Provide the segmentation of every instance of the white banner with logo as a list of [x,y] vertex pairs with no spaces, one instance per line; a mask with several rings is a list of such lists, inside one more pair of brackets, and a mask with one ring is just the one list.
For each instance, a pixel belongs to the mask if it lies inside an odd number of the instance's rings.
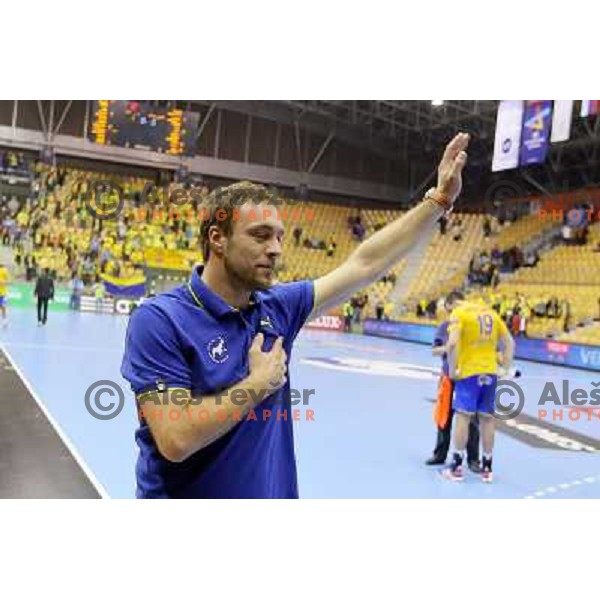
[[518,166],[524,104],[522,100],[517,101],[511,100],[500,101],[498,110],[492,167],[492,171],[500,171],[515,168]]

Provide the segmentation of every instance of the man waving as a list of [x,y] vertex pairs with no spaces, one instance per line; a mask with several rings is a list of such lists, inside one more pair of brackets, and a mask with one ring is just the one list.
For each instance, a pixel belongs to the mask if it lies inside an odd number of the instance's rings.
[[419,238],[432,235],[439,217],[450,210],[462,187],[461,174],[467,159],[468,134],[459,133],[447,146],[439,166],[437,186],[428,191],[420,204],[361,243],[344,263],[320,279],[273,285],[277,264],[281,257],[284,229],[275,207],[269,204],[267,188],[244,182],[214,191],[209,200],[210,217],[202,223],[201,238],[204,266],[195,267],[189,283],[144,302],[131,317],[121,371],[136,395],[140,421],[135,437],[140,450],[136,471],[138,498],[298,498],[298,492],[287,371],[293,342],[305,322],[341,304],[362,288],[379,279],[410,251]]

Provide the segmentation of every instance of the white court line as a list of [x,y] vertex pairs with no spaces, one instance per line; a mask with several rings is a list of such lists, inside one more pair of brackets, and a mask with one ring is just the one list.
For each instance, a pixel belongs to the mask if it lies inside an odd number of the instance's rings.
[[0,347],[3,351],[16,372],[27,389],[36,402],[43,413],[56,432],[59,437],[68,449],[76,462],[86,475],[101,497],[104,499],[111,498],[104,487],[97,479],[95,475],[78,452],[74,445],[51,414],[19,367],[14,359],[7,350],[4,344],[0,342]]
[[591,484],[593,483],[600,482],[600,474],[575,480],[568,482],[558,484],[554,486],[549,486],[524,497],[526,499],[532,499],[539,498],[550,495],[569,488],[587,483]]

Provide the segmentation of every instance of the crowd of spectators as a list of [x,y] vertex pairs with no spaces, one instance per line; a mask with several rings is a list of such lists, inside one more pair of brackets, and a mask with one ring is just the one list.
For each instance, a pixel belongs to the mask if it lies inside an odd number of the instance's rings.
[[[560,328],[566,332],[570,331],[573,325],[571,317],[571,309],[569,301],[565,299],[560,299],[555,296],[547,297],[542,296],[528,297],[518,292],[513,295],[499,294],[492,292],[488,294],[472,296],[471,300],[485,303],[493,308],[503,319],[514,336],[527,336],[527,325],[535,319],[552,319],[560,322]],[[414,308],[416,317],[436,320],[443,314],[444,298],[423,298],[417,302]],[[599,315],[600,313],[600,298],[599,300]]]
[[587,244],[590,224],[594,221],[594,216],[598,214],[592,205],[585,203],[576,205],[564,213],[561,231],[561,235],[563,242],[567,245],[583,245]]
[[17,174],[28,175],[30,171],[30,163],[22,152],[17,152],[9,150],[7,151],[0,150],[0,172],[8,174]]
[[[72,282],[79,278],[85,286],[95,286],[101,274],[124,278],[140,276],[144,265],[144,251],[148,249],[173,250],[199,248],[199,223],[195,209],[191,218],[175,219],[166,211],[147,210],[141,219],[139,208],[142,201],[142,192],[152,181],[137,177],[121,177],[77,169],[51,167],[37,163],[30,197],[20,203],[16,215],[7,202],[1,205],[0,235],[3,244],[12,246],[18,275],[22,274],[29,280],[34,280],[42,269],[48,268],[52,277],[60,282]],[[104,180],[118,183],[123,192],[124,206],[116,220],[104,221],[94,217],[84,203],[91,185]],[[119,201],[115,188],[99,185],[98,190],[98,203],[106,205]],[[202,197],[208,195],[208,187],[201,190]]]
[[470,284],[478,284],[488,286],[496,287],[499,281],[499,270],[502,263],[502,257],[496,246],[490,255],[487,251],[480,252],[474,255],[469,263],[468,280]]

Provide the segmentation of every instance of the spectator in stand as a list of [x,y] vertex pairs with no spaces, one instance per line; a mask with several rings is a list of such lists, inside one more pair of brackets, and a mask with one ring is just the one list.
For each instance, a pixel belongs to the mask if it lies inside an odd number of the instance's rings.
[[562,238],[566,245],[573,243],[574,238],[575,234],[574,229],[569,225],[564,224],[561,230],[561,232]]
[[94,286],[94,292],[96,304],[96,312],[102,312],[105,294],[105,290],[104,283],[98,276],[96,282]]
[[364,227],[360,221],[359,221],[357,222],[356,222],[352,229],[352,233],[354,237],[357,241],[362,242],[364,238],[366,232]]
[[394,309],[394,305],[393,302],[389,301],[385,303],[384,308],[384,319],[388,321],[391,320],[393,313]]
[[559,318],[560,314],[560,305],[557,297],[553,296],[549,301],[546,308],[546,314],[548,318]]
[[519,322],[518,335],[522,336],[526,336],[526,331],[527,325],[532,315],[532,311],[530,306],[525,295],[520,294],[517,305],[519,317]]
[[484,219],[482,227],[483,229],[483,234],[485,238],[491,237],[490,236],[492,232],[491,223],[490,219],[487,215]]
[[368,294],[364,293],[360,298],[360,302],[361,314],[364,314],[364,312],[369,302],[369,298]]
[[12,244],[12,240],[14,232],[15,221],[12,217],[8,216],[8,217],[4,219],[3,226],[2,246],[8,246]]
[[437,317],[437,302],[434,298],[428,303],[427,307],[426,312],[427,317],[431,319],[436,319]]
[[335,253],[337,246],[337,245],[333,237],[331,237],[329,243],[327,247],[327,256],[329,257],[333,257]]
[[571,329],[571,315],[570,304],[568,300],[565,300],[563,304],[563,312],[564,316],[563,327],[563,332],[568,333]]
[[[376,317],[377,320],[382,320],[384,315],[384,304],[382,300],[379,300],[376,305],[375,307]],[[599,300],[599,305],[600,303],[600,298]]]
[[503,253],[502,252],[497,245],[495,245],[492,250],[491,254],[491,258],[492,262],[496,267],[500,267],[502,263],[502,257]]
[[511,333],[515,338],[518,334],[520,329],[520,308],[517,306],[515,306],[511,317],[510,324],[510,329]]
[[500,281],[500,274],[498,268],[494,265],[493,264],[491,268],[490,279],[490,283],[493,288],[497,287]]
[[350,301],[348,301],[343,304],[342,308],[342,312],[344,321],[344,332],[352,332],[352,321],[354,309]]
[[524,259],[524,266],[529,267],[535,267],[539,260],[539,257],[536,251],[530,251],[525,254]]
[[355,295],[349,301],[352,307],[352,313],[353,321],[355,322],[359,322],[360,320],[360,311],[358,297],[359,296]]
[[295,243],[295,245],[297,248],[300,244],[301,237],[303,231],[301,227],[297,226],[296,226],[293,231],[293,236]]
[[445,214],[438,220],[440,235],[445,235],[447,230],[448,219]]
[[457,242],[461,240],[464,232],[463,227],[462,219],[457,216],[454,221],[452,230],[453,240]]
[[84,285],[82,279],[78,276],[77,272],[73,272],[70,287],[71,287],[70,308],[73,310],[78,310],[80,306],[81,294],[82,296]]

